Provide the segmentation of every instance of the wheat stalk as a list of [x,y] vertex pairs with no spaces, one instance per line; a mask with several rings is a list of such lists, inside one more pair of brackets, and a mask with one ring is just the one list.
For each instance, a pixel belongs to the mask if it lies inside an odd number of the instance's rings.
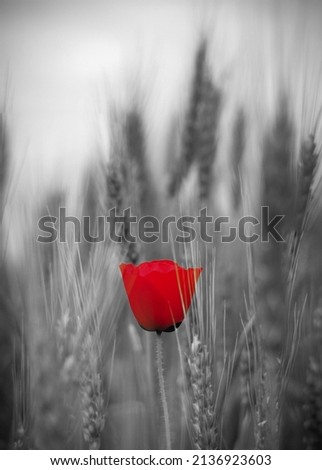
[[241,189],[240,176],[241,168],[244,156],[246,140],[246,118],[243,109],[239,109],[236,114],[232,132],[232,144],[231,153],[230,157],[232,166],[232,192],[233,206],[236,212],[239,210],[241,202],[241,195],[242,197]]
[[319,156],[316,150],[314,135],[310,135],[307,141],[302,142],[300,151],[300,155],[297,196],[296,207],[296,215],[294,229],[289,243],[290,256],[289,287],[289,298],[291,299],[293,292],[300,250],[300,245],[307,227],[313,198],[314,194],[313,189],[313,185]]
[[176,167],[171,177],[168,189],[170,196],[174,196],[178,191],[181,185],[183,179],[187,174],[196,157],[197,145],[196,139],[197,133],[198,114],[201,101],[206,66],[207,44],[206,40],[202,39],[197,49],[194,63],[193,76],[191,87],[190,98],[188,108],[186,114],[182,146],[181,154]]
[[211,450],[218,449],[218,438],[217,419],[215,407],[215,394],[212,382],[213,375],[212,371],[213,367],[207,345],[201,343],[197,335],[193,336],[190,353],[188,359],[191,393],[192,438],[194,447],[199,450]]
[[321,298],[313,313],[313,330],[314,332],[311,339],[311,352],[308,359],[308,365],[306,375],[306,392],[304,408],[304,442],[306,449],[321,449],[322,445],[322,370],[321,351],[322,329],[322,317]]

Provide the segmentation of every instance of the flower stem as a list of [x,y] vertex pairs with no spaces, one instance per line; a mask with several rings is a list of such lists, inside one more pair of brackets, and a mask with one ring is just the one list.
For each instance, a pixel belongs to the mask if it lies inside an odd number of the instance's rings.
[[159,384],[164,420],[165,428],[166,446],[166,450],[170,450],[171,448],[170,425],[168,408],[165,390],[165,384],[163,372],[163,350],[162,345],[161,332],[157,332],[156,349],[156,354],[158,377]]

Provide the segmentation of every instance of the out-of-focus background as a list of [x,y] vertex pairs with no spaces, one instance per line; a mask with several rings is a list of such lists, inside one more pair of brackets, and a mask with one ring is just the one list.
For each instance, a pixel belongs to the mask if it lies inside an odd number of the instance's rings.
[[[11,226],[10,239],[14,238],[22,205],[33,205],[47,192],[59,184],[75,195],[82,173],[95,152],[102,150],[108,159],[110,137],[106,123],[111,105],[125,108],[133,101],[143,102],[143,113],[147,128],[147,140],[149,164],[161,192],[166,186],[166,179],[158,176],[167,170],[167,139],[175,117],[183,112],[189,91],[188,84],[192,73],[194,52],[200,36],[204,31],[210,39],[209,59],[214,76],[220,80],[227,91],[224,119],[230,122],[232,109],[245,105],[252,121],[254,140],[276,108],[276,97],[283,85],[291,96],[292,114],[297,126],[308,123],[318,113],[321,100],[320,70],[321,66],[320,28],[321,2],[281,1],[259,2],[248,0],[241,5],[238,1],[167,1],[95,0],[90,3],[79,0],[68,2],[1,0],[0,55],[1,99],[6,101],[12,141],[10,170],[12,179],[6,224]],[[219,150],[223,176],[222,183],[224,193],[229,177],[226,154],[229,140],[224,127]],[[9,248],[12,256],[18,256],[17,241]],[[250,146],[248,160],[258,159]],[[223,203],[228,200],[224,194]]]
[[[154,362],[154,338],[135,324],[125,298],[118,270],[118,262],[175,257],[182,265],[200,264],[205,267],[187,325],[166,338],[165,372],[173,443],[177,448],[318,448],[322,441],[322,367],[318,345],[321,332],[320,251],[321,217],[320,176],[322,84],[322,5],[320,1],[192,0],[96,0],[90,1],[0,0],[0,172],[1,196],[0,409],[0,448],[161,448],[166,444],[157,436],[162,418]],[[137,246],[126,241],[128,226],[124,223],[122,248],[107,243],[95,245],[74,243],[46,245],[37,244],[38,220],[42,215],[58,215],[58,208],[64,206],[70,215],[105,215],[108,209],[131,206],[136,215],[192,214],[206,206],[211,215],[229,215],[234,223],[243,215],[258,215],[260,205],[269,205],[272,215],[287,215],[281,229],[286,242],[247,246],[239,241],[224,247],[217,238],[211,247],[201,241],[183,248],[172,243]]]

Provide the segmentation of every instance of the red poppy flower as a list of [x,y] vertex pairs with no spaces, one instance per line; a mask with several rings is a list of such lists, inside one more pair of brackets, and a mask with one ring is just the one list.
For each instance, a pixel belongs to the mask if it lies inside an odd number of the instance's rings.
[[139,265],[121,263],[120,268],[124,284],[131,308],[137,320],[141,327],[147,330],[160,332],[165,331],[172,331],[181,324],[190,305],[193,297],[197,281],[203,268],[190,268],[186,269],[180,266],[173,261],[169,260],[157,260],[155,261],[145,262]]

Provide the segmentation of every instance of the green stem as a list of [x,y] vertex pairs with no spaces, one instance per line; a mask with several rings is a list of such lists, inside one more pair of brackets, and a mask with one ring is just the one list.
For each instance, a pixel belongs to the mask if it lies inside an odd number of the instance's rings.
[[162,344],[161,333],[157,332],[156,349],[156,354],[158,377],[161,400],[163,412],[165,428],[166,445],[166,449],[169,450],[171,449],[171,444],[170,427],[168,407],[167,402],[165,390],[165,384],[163,372],[163,357]]

